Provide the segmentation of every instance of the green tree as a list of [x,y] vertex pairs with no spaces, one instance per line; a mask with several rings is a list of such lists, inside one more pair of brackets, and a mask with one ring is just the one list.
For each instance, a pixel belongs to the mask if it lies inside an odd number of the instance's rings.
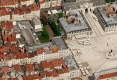
[[56,26],[55,22],[52,22],[51,25],[51,27],[55,35],[60,36],[61,34],[59,30],[57,24]]
[[110,0],[106,0],[107,3],[110,3],[112,1]]
[[48,33],[45,26],[43,26],[42,36],[48,36]]
[[59,18],[63,17],[63,13],[57,13],[59,17]]
[[57,22],[57,21],[59,18],[60,17],[56,14],[52,14],[48,16],[48,19],[50,23],[53,22]]

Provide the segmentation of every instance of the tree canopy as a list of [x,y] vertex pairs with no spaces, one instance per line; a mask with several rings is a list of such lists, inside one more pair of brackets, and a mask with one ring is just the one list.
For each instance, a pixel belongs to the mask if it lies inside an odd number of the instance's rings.
[[60,36],[61,34],[59,30],[57,24],[56,26],[55,22],[52,22],[51,25],[51,27],[55,35]]

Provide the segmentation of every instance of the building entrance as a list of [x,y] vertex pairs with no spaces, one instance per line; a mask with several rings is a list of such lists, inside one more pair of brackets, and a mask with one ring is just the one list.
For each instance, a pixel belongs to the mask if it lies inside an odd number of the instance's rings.
[[85,13],[88,13],[88,8],[86,8],[85,11]]

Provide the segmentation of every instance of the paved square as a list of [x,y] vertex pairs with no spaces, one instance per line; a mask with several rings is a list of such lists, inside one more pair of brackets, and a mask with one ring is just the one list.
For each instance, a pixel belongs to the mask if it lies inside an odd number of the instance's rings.
[[[116,61],[117,59],[111,60],[107,59],[105,55],[105,54],[111,50],[111,49],[117,53],[117,49],[116,51],[117,45],[116,46],[117,40],[117,34],[113,33],[112,35],[111,33],[107,35],[105,34],[107,33],[103,34],[102,33],[101,26],[90,26],[93,28],[94,34],[97,32],[101,31],[100,35],[90,37],[90,38],[92,42],[92,44],[91,45],[87,45],[85,46],[78,43],[78,39],[74,40],[70,40],[66,41],[69,43],[67,43],[69,48],[73,49],[73,48],[77,49],[81,49],[82,54],[81,54],[79,58],[79,56],[75,56],[76,61],[79,62],[88,62],[88,63],[92,70],[92,73],[96,71],[98,71],[111,68],[116,67],[117,61]],[[96,30],[95,28],[97,27],[99,31],[94,31]],[[95,22],[93,19],[92,20]],[[88,17],[87,19],[89,19]],[[84,39],[86,39],[85,37]],[[83,40],[82,38],[81,40]]]

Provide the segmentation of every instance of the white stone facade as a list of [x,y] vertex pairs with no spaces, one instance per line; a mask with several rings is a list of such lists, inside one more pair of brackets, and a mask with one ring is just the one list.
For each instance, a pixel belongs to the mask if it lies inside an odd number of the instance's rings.
[[67,35],[67,39],[76,39],[82,37],[86,37],[90,35],[92,35],[93,31],[91,30],[83,30],[85,31],[80,31],[68,33]]
[[[15,2],[15,0],[14,1],[15,3],[12,2],[13,0],[11,0],[11,3],[8,3],[7,5],[4,4],[4,5],[0,5],[0,7],[18,7],[18,5],[25,5],[28,6],[32,4],[35,2],[35,0],[25,0],[25,1],[17,1]],[[10,2],[10,1],[9,2]],[[12,4],[11,4],[12,3]]]
[[[17,59],[12,59],[7,61],[3,61],[3,63],[1,60],[0,64],[2,64],[1,67],[7,65],[10,67],[13,65],[20,64],[18,65],[30,64],[35,62],[40,63],[42,61],[47,60],[58,59],[62,58],[66,56],[72,55],[69,50],[70,49],[66,49],[64,50],[60,50],[56,53],[46,54],[47,53],[38,54],[38,55],[31,58],[27,58]],[[6,64],[3,64],[4,63]]]
[[41,9],[44,8],[56,7],[60,7],[61,5],[62,0],[49,0],[51,1],[47,1],[45,2],[40,4],[40,7]]

